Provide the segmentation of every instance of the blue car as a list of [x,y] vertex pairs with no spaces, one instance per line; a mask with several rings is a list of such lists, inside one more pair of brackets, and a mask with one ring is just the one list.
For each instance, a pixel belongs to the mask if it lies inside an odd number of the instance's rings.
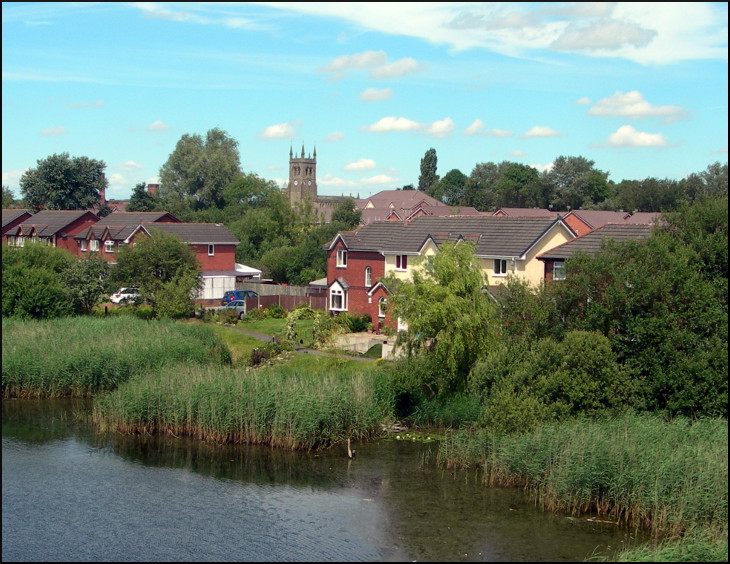
[[250,290],[236,290],[232,291],[226,291],[221,301],[221,307],[233,301],[242,300],[251,297],[258,297],[258,293],[254,291]]

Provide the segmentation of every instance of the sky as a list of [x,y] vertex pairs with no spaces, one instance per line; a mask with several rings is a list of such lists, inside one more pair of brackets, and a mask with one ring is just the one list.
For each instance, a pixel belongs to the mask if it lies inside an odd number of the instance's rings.
[[366,197],[378,192],[418,184],[421,160],[429,149],[436,149],[438,175],[457,169],[468,176],[478,163],[511,161],[548,171],[556,157],[585,157],[616,182],[646,178],[681,179],[716,162],[728,162],[728,3],[672,3],[434,2],[430,3],[144,2],[63,3],[2,2],[2,183],[20,197],[19,180],[24,172],[55,153],[104,161],[110,199],[126,199],[139,182],[153,183],[181,137],[220,128],[238,142],[242,169],[283,186],[288,178],[289,152],[317,155],[318,194]]

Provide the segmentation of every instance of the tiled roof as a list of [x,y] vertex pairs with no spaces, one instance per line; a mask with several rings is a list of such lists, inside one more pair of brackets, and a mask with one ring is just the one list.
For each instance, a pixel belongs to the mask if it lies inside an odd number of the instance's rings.
[[33,215],[31,211],[27,209],[2,209],[2,226],[3,228],[18,218],[25,214]]
[[427,205],[436,206],[444,206],[445,204],[423,192],[419,190],[384,190],[368,198],[356,200],[356,204],[359,209],[364,209],[369,203],[371,207],[378,208],[384,208],[393,207],[399,209],[403,208],[410,209],[424,200]]
[[574,215],[594,229],[610,223],[617,223],[623,221],[630,215],[626,212],[595,210],[573,210],[564,216]]
[[147,212],[124,212],[116,211],[100,219],[96,224],[98,226],[111,226],[122,227],[132,225],[136,227],[142,223],[157,222],[167,216],[177,222],[178,220],[173,215],[163,211]]
[[659,221],[662,215],[662,212],[636,212],[625,219],[625,223],[638,224],[652,224]]
[[492,214],[495,215],[501,212],[506,216],[515,217],[557,217],[560,212],[556,212],[548,209],[532,208],[523,208],[501,207]]
[[190,244],[229,244],[236,245],[241,242],[231,234],[229,230],[221,224],[213,223],[145,223],[141,226],[147,231],[158,229],[166,233],[176,235],[184,242]]
[[593,254],[600,250],[602,242],[606,239],[610,239],[619,242],[647,239],[653,226],[645,224],[624,224],[607,224],[577,238],[563,244],[547,252],[543,253],[536,258],[541,259],[569,259],[575,254],[580,251],[590,254]]
[[519,257],[523,255],[534,244],[559,220],[551,217],[527,218],[485,216],[449,216],[443,217],[426,216],[416,218],[409,222],[377,222],[366,225],[360,229],[339,233],[349,250],[407,254],[418,253],[429,238],[439,245],[447,241],[470,240],[475,242],[477,256]]
[[43,210],[36,213],[21,225],[23,232],[29,232],[34,226],[37,231],[38,236],[49,237],[60,232],[70,224],[87,214],[96,217],[94,214],[86,210]]

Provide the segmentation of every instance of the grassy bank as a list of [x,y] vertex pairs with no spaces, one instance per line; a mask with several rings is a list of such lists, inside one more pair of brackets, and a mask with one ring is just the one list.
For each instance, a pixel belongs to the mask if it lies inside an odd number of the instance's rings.
[[677,419],[668,423],[656,416],[625,416],[608,420],[547,425],[529,433],[500,436],[484,431],[450,433],[440,447],[439,461],[446,466],[481,468],[487,484],[523,487],[548,509],[572,512],[593,511],[634,526],[648,526],[659,536],[678,536],[690,531],[701,531],[702,535],[727,542],[728,500],[728,430],[726,421]]
[[166,433],[222,442],[261,444],[294,449],[306,449],[324,446],[347,439],[366,439],[379,432],[381,423],[392,413],[392,402],[380,381],[378,367],[321,357],[307,359],[306,369],[301,366],[302,361],[255,369],[242,369],[211,367],[189,367],[161,371],[136,378],[120,386],[117,390],[96,399],[94,407],[94,420],[101,428],[136,433]]
[[187,365],[228,364],[231,358],[229,350],[208,327],[188,325],[162,320],[146,321],[130,316],[111,316],[107,317],[78,317],[39,321],[2,318],[2,383],[3,397],[87,397],[101,391],[112,390],[136,374],[158,369],[170,363],[183,363]]

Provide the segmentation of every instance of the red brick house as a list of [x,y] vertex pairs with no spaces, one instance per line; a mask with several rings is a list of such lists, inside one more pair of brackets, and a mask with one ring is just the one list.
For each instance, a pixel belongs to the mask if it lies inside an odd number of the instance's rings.
[[33,215],[31,211],[27,209],[2,209],[2,229],[3,243],[7,243],[6,233],[12,230],[27,220]]
[[537,255],[574,238],[576,234],[558,217],[542,217],[520,218],[484,215],[479,217],[459,216],[436,217],[430,216],[418,217],[409,222],[382,221],[369,224],[352,231],[340,232],[325,248],[327,252],[327,266],[328,310],[333,313],[369,314],[375,326],[397,327],[397,321],[390,318],[386,310],[388,294],[380,279],[392,272],[397,278],[408,279],[421,261],[437,253],[440,246],[447,241],[471,241],[475,243],[476,253],[489,284],[497,285],[505,282],[511,274],[536,285],[543,277],[543,265],[534,259]]
[[115,211],[100,220],[75,236],[77,247],[77,255],[82,256],[88,252],[94,252],[98,251],[103,258],[112,263],[116,262],[115,253],[121,245],[128,244],[130,235],[142,224],[149,223],[179,223],[179,220],[170,213],[161,211],[155,212],[121,212]]
[[632,215],[627,212],[623,212],[596,210],[572,210],[563,216],[564,221],[580,236],[605,225],[611,223],[622,223]]
[[180,240],[189,245],[196,255],[201,269],[204,285],[199,300],[216,300],[221,298],[226,291],[235,289],[236,277],[242,277],[242,273],[236,270],[235,255],[235,248],[240,242],[222,224],[212,223],[197,223],[163,222],[161,223],[147,223],[137,226],[127,238],[128,244],[133,245],[136,238],[142,235],[153,236],[156,229],[168,234],[177,236]]
[[651,232],[652,226],[648,224],[636,224],[625,223],[621,224],[607,224],[600,227],[537,256],[536,258],[544,263],[545,281],[552,281],[564,280],[566,275],[565,265],[567,261],[580,251],[592,255],[599,251],[604,240],[608,239],[620,242],[632,240],[642,240],[647,238]]
[[3,226],[3,242],[7,242],[8,246],[23,246],[26,240],[44,242],[56,247],[65,249],[78,256],[78,246],[74,237],[79,233],[86,230],[100,219],[94,213],[84,210],[42,210],[18,223],[13,227],[6,230]]

